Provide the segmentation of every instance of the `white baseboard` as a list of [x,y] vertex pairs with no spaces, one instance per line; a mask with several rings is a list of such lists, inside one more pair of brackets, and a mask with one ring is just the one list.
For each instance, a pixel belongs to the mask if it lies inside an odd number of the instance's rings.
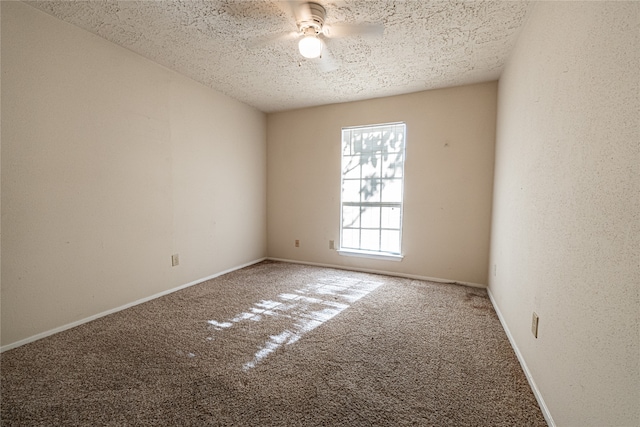
[[490,300],[506,334],[523,370],[531,388],[538,403],[545,419],[549,427],[557,427],[546,404],[539,390],[517,345],[495,300],[489,288],[487,290]]
[[249,266],[265,260],[267,258],[261,258],[214,274],[188,283],[126,304],[82,319],[29,337],[13,343],[0,347],[0,353],[38,340],[52,335],[97,319],[149,301],[169,294],[223,275]]
[[320,263],[268,257],[267,260],[291,263],[324,267],[339,269],[343,270],[354,271],[377,274],[382,274],[390,276],[407,278],[449,284],[454,284],[486,289],[486,285],[469,282],[431,277],[409,274],[371,269]]
[[378,270],[311,262],[265,257],[223,271],[135,301],[88,317],[35,335],[13,343],[0,347],[0,353],[10,350],[83,324],[169,294],[203,282],[266,260],[325,267],[385,275],[451,284],[456,284],[480,288],[486,288],[491,302],[505,332],[522,368],[542,411],[544,417],[550,427],[556,426],[545,402],[507,325],[497,304],[489,288],[485,285],[474,283],[423,276]]

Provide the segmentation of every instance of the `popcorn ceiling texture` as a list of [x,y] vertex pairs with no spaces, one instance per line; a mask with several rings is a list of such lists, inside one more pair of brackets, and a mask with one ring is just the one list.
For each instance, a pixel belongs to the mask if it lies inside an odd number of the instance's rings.
[[334,2],[320,1],[327,9],[326,23],[383,23],[386,30],[381,38],[349,37],[329,40],[327,45],[340,68],[329,72],[322,72],[314,61],[306,60],[299,55],[296,40],[273,42],[260,47],[249,47],[263,38],[296,30],[295,20],[273,1],[222,0],[218,1],[120,1],[90,2],[68,1],[31,1],[26,3],[124,47],[212,88],[266,112],[272,112],[304,107],[372,98],[493,80],[498,78],[527,14],[530,2],[482,1],[346,1]]

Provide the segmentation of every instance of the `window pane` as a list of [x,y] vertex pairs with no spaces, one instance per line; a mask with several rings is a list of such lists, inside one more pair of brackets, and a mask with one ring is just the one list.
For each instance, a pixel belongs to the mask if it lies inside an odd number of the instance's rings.
[[343,206],[343,211],[342,215],[343,221],[343,227],[355,227],[360,228],[360,207],[356,206]]
[[363,210],[361,217],[361,222],[362,220],[361,227],[364,228],[376,228],[376,229],[380,227],[380,207],[368,207]]
[[400,207],[382,207],[382,215],[381,228],[387,228],[400,229]]
[[370,132],[363,132],[362,134],[363,138],[362,143],[362,151],[367,152],[375,152],[381,149],[381,132],[377,131],[372,131],[374,132],[368,131]]
[[381,250],[388,252],[396,253],[400,253],[400,232],[396,231],[382,230],[381,233]]
[[396,133],[393,126],[389,126],[384,128],[383,137],[385,152],[396,151],[397,151],[394,146],[394,142],[396,137]]
[[344,248],[359,249],[360,245],[359,238],[359,229],[343,229],[342,236],[342,241],[341,246]]
[[360,202],[360,186],[361,180],[346,180],[343,182],[343,186],[342,201],[345,202]]
[[380,171],[382,164],[382,155],[380,153],[369,156],[363,157],[362,170],[362,178],[377,178],[381,177]]
[[348,179],[354,179],[352,178],[359,179],[360,177],[360,156],[344,156],[343,159],[343,178]]
[[361,230],[361,249],[365,250],[369,250],[378,251],[380,247],[379,243],[380,241],[380,230]]
[[387,152],[400,153],[404,153],[404,137],[403,126],[399,125],[400,126],[394,126],[390,131],[386,140]]
[[383,180],[384,186],[382,190],[382,202],[402,202],[402,179],[390,179],[388,180]]
[[401,178],[402,176],[403,170],[402,153],[387,153],[383,156],[382,165],[382,176],[385,178]]
[[379,202],[380,198],[381,182],[377,179],[362,179],[361,195],[362,197],[361,201],[366,202]]
[[343,155],[349,155],[353,154],[353,144],[351,143],[352,131],[348,130],[343,130],[343,145],[342,143],[343,149]]
[[363,146],[362,135],[359,133],[354,131],[352,134],[351,140],[351,144],[353,148],[353,150],[352,154],[356,154],[360,155],[361,154],[363,150]]

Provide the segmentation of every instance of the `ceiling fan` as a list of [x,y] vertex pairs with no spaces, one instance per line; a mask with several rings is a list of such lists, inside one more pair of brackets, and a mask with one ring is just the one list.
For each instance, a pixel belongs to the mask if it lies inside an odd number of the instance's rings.
[[352,36],[382,36],[385,27],[381,24],[364,23],[356,24],[339,23],[325,24],[326,10],[320,3],[290,0],[277,2],[278,6],[288,15],[295,19],[297,31],[281,34],[276,34],[264,37],[257,41],[253,46],[262,46],[272,42],[299,38],[298,47],[300,54],[307,59],[321,59],[318,63],[323,71],[331,71],[338,68],[331,55],[326,43],[328,39]]

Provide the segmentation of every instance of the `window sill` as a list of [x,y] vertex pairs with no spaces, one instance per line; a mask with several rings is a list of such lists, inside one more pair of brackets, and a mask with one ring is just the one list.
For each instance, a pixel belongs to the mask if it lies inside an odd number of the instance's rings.
[[393,261],[399,262],[403,260],[403,255],[399,254],[385,254],[376,252],[372,252],[353,250],[349,250],[341,249],[337,251],[340,255],[345,256],[349,256],[366,258]]

